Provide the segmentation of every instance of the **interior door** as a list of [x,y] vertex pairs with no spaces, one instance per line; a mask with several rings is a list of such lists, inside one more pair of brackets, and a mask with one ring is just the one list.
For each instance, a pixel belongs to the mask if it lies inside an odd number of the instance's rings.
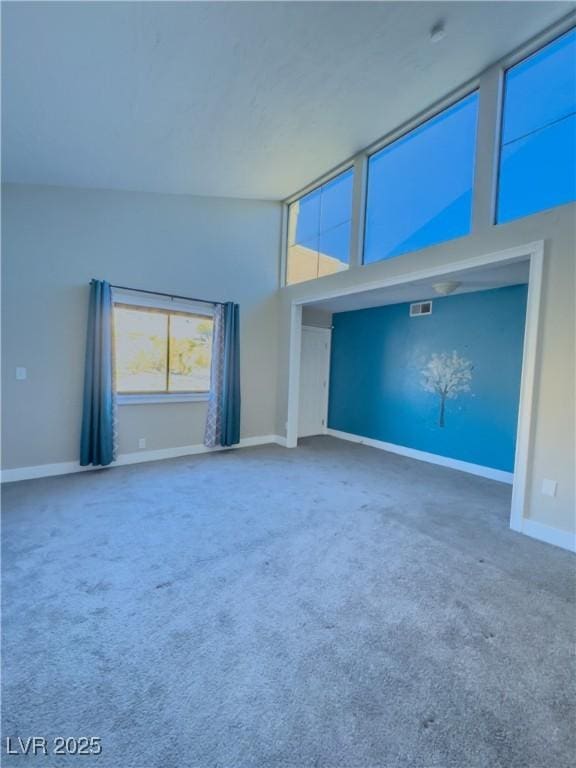
[[298,436],[303,437],[325,433],[326,425],[328,398],[328,386],[330,359],[330,347],[331,333],[330,329],[302,326],[300,378],[299,414],[299,423]]

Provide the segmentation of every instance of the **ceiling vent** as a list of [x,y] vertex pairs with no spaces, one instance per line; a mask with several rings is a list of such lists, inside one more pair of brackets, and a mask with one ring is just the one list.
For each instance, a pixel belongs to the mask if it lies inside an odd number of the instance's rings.
[[428,315],[432,314],[432,302],[430,301],[415,303],[410,304],[410,317],[414,317]]

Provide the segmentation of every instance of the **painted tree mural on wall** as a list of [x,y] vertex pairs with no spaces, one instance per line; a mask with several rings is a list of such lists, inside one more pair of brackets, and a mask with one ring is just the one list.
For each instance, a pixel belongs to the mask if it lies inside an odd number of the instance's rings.
[[433,353],[422,371],[422,386],[427,391],[437,394],[440,400],[439,417],[439,427],[445,427],[445,409],[447,400],[457,398],[460,393],[470,391],[470,383],[472,379],[473,364],[454,350],[452,353]]

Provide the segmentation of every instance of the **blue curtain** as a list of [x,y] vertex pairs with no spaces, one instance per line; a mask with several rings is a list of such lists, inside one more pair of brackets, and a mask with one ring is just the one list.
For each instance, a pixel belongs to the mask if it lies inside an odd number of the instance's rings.
[[224,340],[222,388],[221,397],[221,446],[230,446],[240,442],[240,407],[241,403],[240,386],[240,359],[239,336],[239,305],[229,302],[224,305],[223,318],[223,332]]
[[204,442],[208,447],[223,446],[230,446],[238,443],[240,439],[240,362],[239,339],[239,306],[231,303],[216,306],[214,314],[214,331],[212,352],[211,391],[208,409]]
[[115,458],[115,408],[112,337],[112,314],[113,310],[111,286],[105,281],[92,280],[90,286],[90,300],[87,335],[80,456],[80,465],[109,465]]

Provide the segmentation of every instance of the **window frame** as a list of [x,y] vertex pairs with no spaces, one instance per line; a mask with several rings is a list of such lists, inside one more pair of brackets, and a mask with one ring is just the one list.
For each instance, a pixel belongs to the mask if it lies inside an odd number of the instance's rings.
[[[214,319],[214,305],[210,303],[202,303],[164,296],[158,296],[142,292],[123,289],[112,289],[112,296],[113,310],[116,306],[147,312],[159,312],[168,316],[167,359],[167,378],[169,377],[170,329],[170,314],[209,318]],[[120,392],[115,390],[116,401],[118,405],[129,405],[163,403],[201,402],[206,401],[210,398],[211,390],[172,392],[168,391],[130,392]],[[113,354],[116,355],[115,344]]]
[[576,16],[571,15],[542,33],[506,57],[499,65],[499,85],[495,156],[494,161],[494,172],[493,193],[491,203],[491,226],[496,227],[503,227],[518,221],[549,212],[563,206],[573,205],[575,201],[570,201],[502,221],[498,221],[498,211],[501,182],[501,169],[502,163],[505,101],[506,97],[506,79],[509,71],[539,53],[545,48],[569,33],[576,30]]
[[[289,284],[287,280],[288,258],[288,229],[289,205],[330,181],[347,170],[354,169],[354,177],[352,205],[350,257],[348,271],[373,266],[382,262],[364,263],[364,242],[365,236],[368,178],[368,162],[370,157],[474,93],[478,92],[478,120],[476,138],[472,193],[471,230],[465,237],[470,237],[475,228],[476,189],[478,165],[478,145],[482,105],[482,79],[484,73],[480,73],[453,89],[442,98],[429,105],[324,174],[283,200],[283,208],[281,240],[281,276],[280,287],[285,288],[293,288],[299,285],[313,284],[317,281],[334,275],[322,276],[298,283]],[[395,257],[408,256],[417,251],[410,251]],[[426,246],[431,248],[441,244]]]
[[[365,151],[366,167],[363,195],[362,226],[362,244],[360,266],[364,267],[389,261],[460,239],[470,236],[474,231],[475,195],[478,155],[478,136],[480,120],[480,110],[481,88],[480,79],[476,77],[475,81],[470,81],[457,90],[430,109],[416,117]],[[429,122],[433,120],[474,94],[477,96],[476,130],[472,163],[471,205],[470,214],[470,228],[468,232],[462,235],[426,245],[420,248],[407,251],[375,261],[365,262],[365,249],[368,203],[368,190],[370,167],[369,160],[383,150],[400,141]]]
[[355,160],[351,159],[340,165],[293,195],[283,201],[282,251],[281,258],[281,286],[288,287],[310,283],[331,275],[324,275],[293,283],[288,283],[288,272],[289,242],[290,207],[296,202],[331,182],[348,171],[352,171],[352,182],[351,231],[349,249],[348,269],[341,271],[348,271],[352,265],[354,221],[355,208],[354,203],[354,191],[356,187],[357,170]]

